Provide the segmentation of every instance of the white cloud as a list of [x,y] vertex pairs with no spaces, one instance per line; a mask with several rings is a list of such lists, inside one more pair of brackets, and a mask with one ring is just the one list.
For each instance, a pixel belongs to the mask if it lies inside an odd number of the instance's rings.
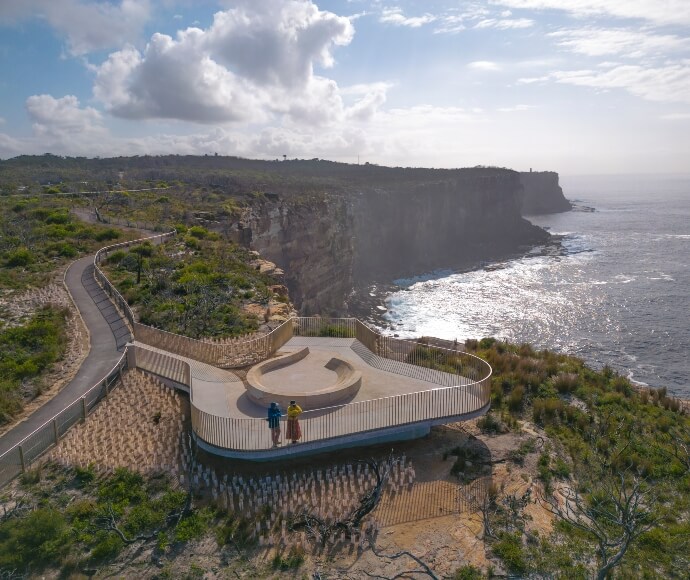
[[675,51],[686,50],[690,48],[690,39],[668,34],[654,34],[647,31],[621,28],[611,29],[585,27],[578,29],[568,29],[550,33],[549,35],[557,40],[558,45],[579,54],[590,56],[618,55],[636,59],[650,55],[662,55]]
[[557,10],[565,11],[577,17],[604,16],[639,19],[665,25],[690,25],[690,3],[686,0],[491,0],[492,4],[518,9]]
[[[57,99],[50,95],[44,94],[30,96],[26,102],[26,108],[31,121],[34,135],[33,141],[39,144],[42,151],[55,150],[68,150],[82,154],[93,155],[93,144],[108,138],[107,130],[102,125],[102,115],[95,109],[91,107],[81,107],[77,97],[70,95]],[[10,147],[6,142],[5,147]]]
[[164,118],[207,123],[230,122],[264,122],[276,115],[285,115],[286,122],[331,123],[350,114],[365,115],[385,100],[385,93],[365,96],[357,108],[350,111],[344,106],[336,81],[314,74],[314,66],[328,68],[334,65],[333,47],[350,43],[355,32],[349,19],[321,10],[309,0],[268,0],[261,2],[244,0],[233,3],[234,8],[216,13],[209,29],[190,28],[178,32],[175,38],[162,34],[154,34],[142,54],[131,45],[113,54],[99,67],[93,93],[113,115],[128,118]]
[[45,94],[30,96],[26,102],[26,108],[35,130],[38,134],[49,134],[56,131],[76,134],[98,130],[102,122],[102,116],[97,110],[91,107],[81,108],[77,97],[70,95],[57,99],[50,95]]
[[132,42],[138,39],[151,14],[150,0],[122,0],[118,2],[104,1],[68,0],[22,0],[18,2],[0,2],[0,23],[12,23],[33,18],[40,18],[45,20],[61,35],[66,37],[72,55],[82,55],[92,51],[120,46],[126,42]]
[[382,11],[379,21],[383,23],[392,24],[398,26],[417,28],[436,20],[436,16],[426,13],[422,16],[412,17],[405,16],[401,8],[387,8]]
[[512,19],[501,19],[490,18],[481,20],[475,24],[474,28],[478,29],[493,28],[501,30],[516,29],[520,29],[532,27],[534,25],[534,21],[526,18]]
[[665,102],[681,102],[690,103],[690,62],[686,62],[654,68],[637,65],[623,65],[607,70],[590,70],[560,71],[549,74],[549,78],[560,83],[591,87],[604,90],[613,89],[624,89],[634,95],[650,101]]
[[468,67],[476,70],[487,71],[496,71],[501,70],[501,66],[497,63],[492,61],[475,61],[468,63]]

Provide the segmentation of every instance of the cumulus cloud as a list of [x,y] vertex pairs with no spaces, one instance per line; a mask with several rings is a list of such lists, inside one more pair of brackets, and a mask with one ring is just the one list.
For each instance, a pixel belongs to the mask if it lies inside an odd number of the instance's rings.
[[604,16],[639,19],[663,25],[690,25],[690,3],[686,0],[491,0],[492,4],[518,9],[557,10],[565,11],[577,17]]
[[[190,28],[178,32],[175,38],[155,33],[142,53],[131,45],[111,54],[98,69],[93,93],[113,115],[131,119],[164,118],[208,123],[223,122],[263,122],[275,115],[286,115],[288,120],[321,124],[336,120],[348,114],[336,82],[315,73],[315,67],[326,69],[334,65],[333,48],[351,42],[354,32],[350,19],[320,9],[309,0],[267,0],[260,2],[243,0],[233,3],[233,8],[215,14],[213,22],[208,29]],[[382,101],[380,95],[360,104],[360,109]]]
[[32,122],[33,136],[29,137],[19,138],[0,133],[0,156],[6,157],[24,153],[43,153],[49,151],[66,154],[91,156],[107,153],[110,145],[110,134],[104,126],[101,113],[91,107],[82,107],[77,97],[70,95],[59,98],[44,94],[30,96],[25,104],[28,115]]
[[24,0],[17,2],[0,2],[0,23],[10,24],[32,18],[42,18],[60,34],[66,38],[70,52],[74,55],[83,55],[91,51],[112,48],[138,39],[151,14],[150,0],[91,1],[83,0]]
[[383,10],[379,19],[383,23],[392,24],[398,26],[403,26],[413,28],[417,28],[436,20],[436,16],[425,12],[425,15],[413,17],[405,16],[401,8],[387,8]]
[[32,123],[35,134],[43,137],[60,139],[72,136],[87,136],[91,134],[99,134],[103,132],[102,121],[102,116],[97,110],[91,107],[82,108],[77,97],[70,95],[57,99],[50,95],[44,94],[30,96],[26,102],[26,108]]

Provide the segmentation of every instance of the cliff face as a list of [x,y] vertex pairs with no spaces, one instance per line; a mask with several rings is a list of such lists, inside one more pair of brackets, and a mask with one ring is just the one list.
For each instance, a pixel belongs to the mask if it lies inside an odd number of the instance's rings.
[[572,206],[568,200],[564,197],[562,189],[559,184],[559,178],[558,173],[546,171],[542,172],[520,172],[520,179],[524,188],[522,206],[522,215],[537,215],[542,214],[557,213],[571,210]]
[[346,301],[353,288],[375,281],[388,282],[397,277],[424,273],[439,268],[458,268],[480,260],[502,257],[515,252],[522,246],[544,243],[549,237],[545,231],[530,224],[520,216],[520,197],[522,190],[519,174],[508,170],[460,170],[439,172],[435,179],[413,179],[388,185],[380,182],[374,187],[359,186],[351,190],[319,195],[299,202],[289,198],[267,201],[260,207],[255,207],[244,223],[243,238],[253,248],[285,270],[285,280],[293,300],[303,314],[341,314],[347,311]]

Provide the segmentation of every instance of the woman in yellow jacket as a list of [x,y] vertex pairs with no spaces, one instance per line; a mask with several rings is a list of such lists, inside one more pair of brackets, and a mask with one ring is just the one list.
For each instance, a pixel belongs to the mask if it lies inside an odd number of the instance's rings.
[[303,412],[301,408],[293,399],[287,409],[287,414],[288,418],[287,421],[286,438],[291,440],[294,445],[301,437],[301,428],[297,417]]

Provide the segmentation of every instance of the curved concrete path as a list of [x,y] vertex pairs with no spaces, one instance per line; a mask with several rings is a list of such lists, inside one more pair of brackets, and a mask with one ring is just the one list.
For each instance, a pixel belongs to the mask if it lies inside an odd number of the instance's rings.
[[103,378],[115,365],[122,355],[123,346],[132,338],[125,323],[105,293],[97,283],[93,275],[93,254],[75,261],[68,269],[65,278],[66,284],[75,302],[90,333],[90,351],[73,380],[66,385],[61,391],[32,414],[0,438],[0,454],[4,453],[82,395]]

